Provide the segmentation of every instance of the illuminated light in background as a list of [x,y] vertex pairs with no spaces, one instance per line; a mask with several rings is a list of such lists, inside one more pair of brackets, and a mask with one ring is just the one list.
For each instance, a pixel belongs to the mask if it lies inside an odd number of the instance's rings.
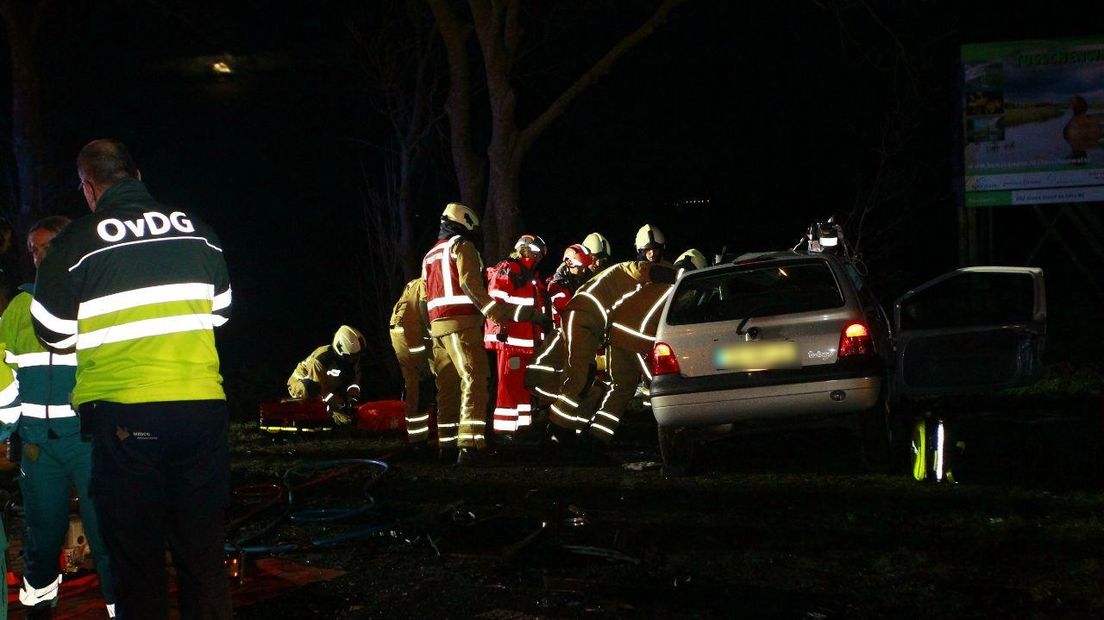
[[229,74],[233,72],[229,64],[224,61],[214,62],[211,66],[212,70],[216,73],[223,74]]

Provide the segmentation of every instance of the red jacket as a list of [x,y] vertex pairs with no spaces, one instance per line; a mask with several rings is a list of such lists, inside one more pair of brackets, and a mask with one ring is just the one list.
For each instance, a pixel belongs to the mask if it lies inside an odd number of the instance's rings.
[[[528,270],[516,259],[509,258],[487,270],[487,290],[493,299],[520,306],[519,308],[534,307],[539,311],[545,307],[548,302],[548,297],[542,280],[538,273]],[[510,320],[503,327],[490,321],[485,322],[484,334],[485,348],[530,353],[534,352],[543,336],[543,331],[538,324],[527,321],[519,322]]]

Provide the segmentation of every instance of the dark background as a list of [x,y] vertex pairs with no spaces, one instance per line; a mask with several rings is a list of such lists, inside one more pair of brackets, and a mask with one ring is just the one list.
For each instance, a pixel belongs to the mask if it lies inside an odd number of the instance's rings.
[[[693,0],[585,94],[538,141],[523,167],[522,206],[526,229],[547,239],[552,256],[595,229],[611,240],[616,260],[630,258],[633,232],[648,221],[665,231],[674,254],[692,246],[709,253],[792,247],[808,222],[835,214],[845,217],[873,180],[887,116],[903,106],[911,110],[901,131],[887,138],[894,146],[899,198],[880,212],[864,245],[864,259],[886,303],[906,288],[959,265],[956,191],[960,191],[958,46],[967,42],[1095,35],[1104,13],[1101,3],[965,3],[934,1],[740,3]],[[42,64],[52,158],[73,183],[53,210],[71,215],[85,212],[72,163],[81,145],[96,137],[118,137],[131,147],[152,193],[162,201],[187,208],[213,225],[222,238],[234,284],[234,316],[219,335],[228,389],[246,415],[256,397],[279,397],[293,365],[345,323],[382,335],[377,309],[393,303],[366,295],[357,248],[364,244],[364,179],[385,163],[378,148],[385,125],[368,105],[372,94],[358,73],[358,55],[344,25],[349,16],[372,11],[372,2],[223,3],[124,2],[76,3],[59,11],[42,34]],[[518,80],[522,121],[535,113],[647,13],[647,2],[580,3],[569,36],[553,37],[524,61]],[[1062,246],[1050,243],[1034,261],[1046,268],[1053,320],[1100,312],[1100,298],[1082,295],[1085,272],[1074,268]],[[1003,208],[994,214],[992,261],[1021,264],[1041,233],[1036,215]],[[435,219],[452,194],[448,158],[442,158],[436,184],[419,207],[424,248],[431,244]],[[388,349],[372,350],[373,392],[396,390]],[[220,55],[231,55],[238,72],[221,78],[206,69]],[[1056,341],[1059,357],[1079,350]]]

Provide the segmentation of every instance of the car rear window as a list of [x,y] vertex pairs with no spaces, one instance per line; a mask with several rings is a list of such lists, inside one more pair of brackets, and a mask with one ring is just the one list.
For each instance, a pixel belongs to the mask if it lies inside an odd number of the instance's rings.
[[767,263],[736,266],[732,269],[687,275],[680,283],[673,298],[667,320],[669,325],[679,325],[723,321],[737,321],[746,318],[814,311],[840,307],[845,303],[836,279],[827,263],[820,259],[806,262]]

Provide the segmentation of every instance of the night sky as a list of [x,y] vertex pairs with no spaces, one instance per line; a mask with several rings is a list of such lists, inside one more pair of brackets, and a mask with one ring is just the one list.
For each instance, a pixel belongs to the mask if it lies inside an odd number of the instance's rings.
[[[885,303],[908,286],[957,266],[958,46],[969,42],[1094,35],[1104,13],[1099,2],[1030,4],[914,1],[744,3],[692,0],[585,95],[537,142],[525,161],[521,194],[525,228],[546,238],[553,256],[594,229],[610,238],[617,259],[628,259],[635,228],[648,221],[665,231],[674,254],[692,246],[712,252],[789,248],[812,219],[847,215],[870,185],[887,114],[902,106],[910,109],[906,128],[892,137],[899,180],[895,205],[875,217],[865,253],[872,278],[883,287]],[[222,237],[233,280],[236,313],[219,336],[228,383],[252,376],[250,392],[277,398],[293,365],[344,322],[384,336],[359,283],[363,177],[378,175],[384,161],[375,145],[386,143],[385,126],[369,105],[372,94],[357,70],[361,60],[343,22],[373,9],[373,2],[293,2],[284,11],[256,2],[108,2],[54,9],[39,38],[52,160],[75,189],[74,155],[90,138],[119,137],[131,147],[153,195],[209,221]],[[642,21],[653,2],[575,2],[558,12],[529,13],[532,20],[555,20],[547,46],[532,52],[518,68],[521,120],[529,119],[616,39]],[[429,247],[443,202],[455,198],[444,159],[429,186],[421,188],[424,246]],[[1048,270],[1053,296],[1081,274],[1063,275],[1063,254],[1045,250],[1038,259]],[[211,60],[228,53],[241,71],[223,78],[205,70]],[[59,195],[56,212],[79,215],[85,208],[77,190]],[[1037,225],[1031,216],[998,214],[1002,225],[1025,230]],[[1016,260],[1016,245],[997,248],[998,259]],[[707,198],[709,205],[683,203]]]

